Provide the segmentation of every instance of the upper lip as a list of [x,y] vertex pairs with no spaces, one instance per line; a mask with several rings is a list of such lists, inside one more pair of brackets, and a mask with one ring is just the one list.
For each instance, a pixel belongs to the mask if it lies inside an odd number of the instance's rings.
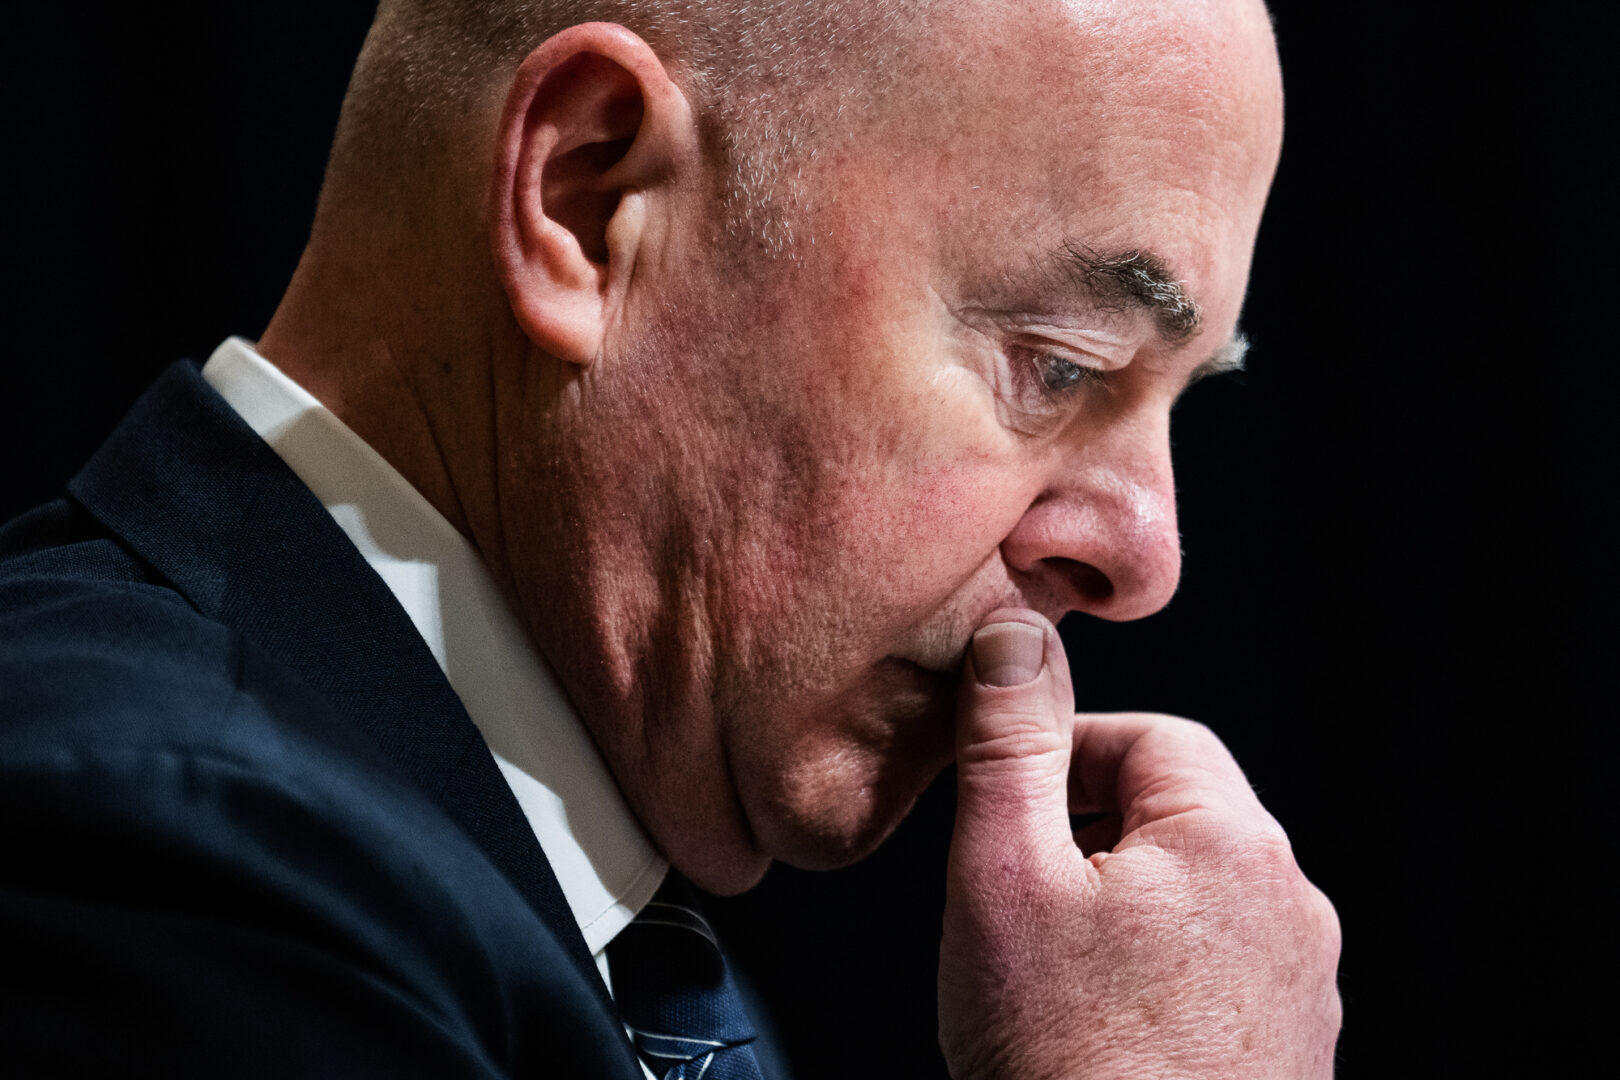
[[992,613],[1009,608],[1035,608],[1030,599],[1005,580],[986,581],[959,594],[959,601],[939,610],[920,626],[907,651],[893,654],[898,658],[943,678],[953,678],[959,673],[973,635]]
[[947,660],[936,657],[921,659],[903,655],[898,658],[931,674],[945,678],[954,677],[958,672],[965,654],[966,644],[955,650]]

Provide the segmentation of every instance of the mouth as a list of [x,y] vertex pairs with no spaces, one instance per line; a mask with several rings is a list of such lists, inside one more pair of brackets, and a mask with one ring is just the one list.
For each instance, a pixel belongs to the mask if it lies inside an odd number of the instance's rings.
[[927,666],[906,658],[890,656],[880,664],[881,677],[903,711],[929,717],[949,728],[954,717],[956,692],[960,671],[960,665],[942,670]]
[[888,659],[915,672],[919,678],[934,681],[943,686],[953,690],[960,677],[967,647],[965,642],[961,647],[953,649],[949,654],[917,660],[902,656],[893,656]]
[[885,658],[885,663],[906,672],[919,681],[945,688],[953,686],[960,670],[960,664],[939,668],[928,666],[904,657],[892,656]]

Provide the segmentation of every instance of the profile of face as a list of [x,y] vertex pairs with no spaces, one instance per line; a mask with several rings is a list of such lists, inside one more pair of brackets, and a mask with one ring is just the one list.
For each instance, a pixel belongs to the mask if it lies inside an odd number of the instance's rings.
[[[951,756],[954,682],[967,642],[986,613],[1008,605],[1129,620],[1162,608],[1177,587],[1180,559],[1169,443],[1170,406],[1194,378],[1216,365],[1236,330],[1254,239],[1281,140],[1281,91],[1268,19],[1259,2],[1135,5],[1072,22],[1057,1],[1040,12],[966,11],[932,41],[914,79],[891,90],[881,110],[805,164],[806,205],[794,211],[795,258],[744,262],[717,257],[703,228],[668,242],[681,273],[624,320],[645,329],[635,341],[610,342],[567,399],[596,435],[577,454],[581,485],[562,510],[589,524],[563,586],[581,607],[567,635],[531,618],[640,818],[675,864],[717,892],[747,887],[774,857],[807,867],[839,866],[870,852]],[[1123,289],[1097,265],[1110,259],[1177,283],[1199,316],[1164,289]],[[532,571],[557,596],[559,571]]]

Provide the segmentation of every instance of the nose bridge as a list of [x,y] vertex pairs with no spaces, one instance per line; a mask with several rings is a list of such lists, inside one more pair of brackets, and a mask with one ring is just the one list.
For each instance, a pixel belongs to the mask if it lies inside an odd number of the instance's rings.
[[1080,611],[1116,620],[1139,618],[1162,608],[1173,595],[1179,580],[1181,558],[1167,417],[1142,417],[1130,424],[1119,424],[1057,456],[1048,483],[1003,545],[1009,567],[1024,575],[1031,590],[1045,594],[1045,606]]

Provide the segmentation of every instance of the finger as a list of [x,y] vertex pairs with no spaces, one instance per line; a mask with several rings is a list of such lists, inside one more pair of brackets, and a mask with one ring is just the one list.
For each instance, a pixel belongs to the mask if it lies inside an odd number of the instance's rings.
[[1114,812],[1120,814],[1123,834],[1128,835],[1152,822],[1199,810],[1217,812],[1258,826],[1272,822],[1228,750],[1207,727],[1180,718],[1150,714],[1078,715],[1073,732],[1073,759],[1069,787],[1070,807],[1077,812]]
[[993,613],[975,635],[964,668],[958,700],[957,739],[958,808],[951,858],[961,872],[974,873],[980,865],[1004,868],[1010,856],[1065,848],[1073,852],[1067,802],[1069,761],[1072,747],[1072,697],[1063,647],[1052,624],[1033,611],[1006,609]]

